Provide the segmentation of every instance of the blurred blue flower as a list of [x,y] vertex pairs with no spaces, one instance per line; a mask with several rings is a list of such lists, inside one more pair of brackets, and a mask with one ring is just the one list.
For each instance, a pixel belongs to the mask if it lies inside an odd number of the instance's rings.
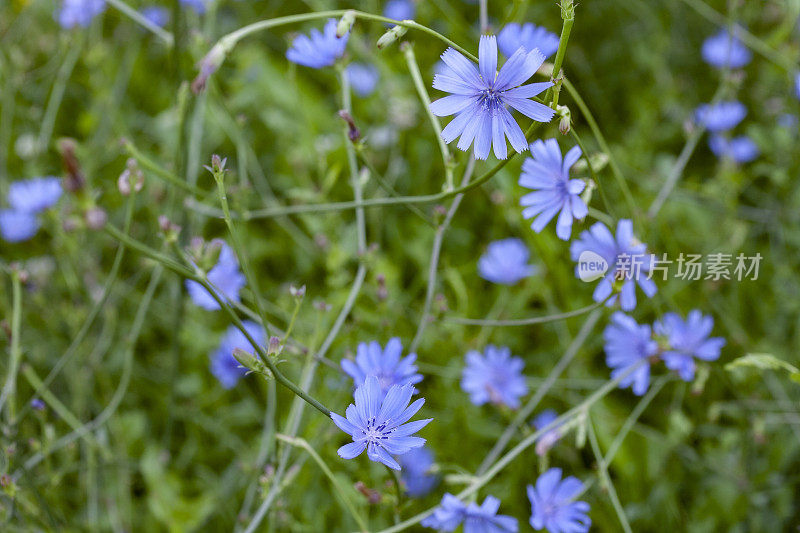
[[537,215],[531,226],[534,231],[539,232],[560,212],[556,226],[556,235],[563,240],[568,240],[571,234],[573,219],[582,219],[588,214],[588,208],[579,195],[585,189],[585,183],[581,180],[569,178],[569,171],[582,154],[580,147],[575,146],[569,150],[563,159],[556,139],[548,139],[544,141],[538,140],[529,146],[533,157],[524,161],[518,185],[536,190],[523,196],[519,203],[526,208],[521,213],[526,220]]
[[478,267],[481,277],[491,282],[506,285],[513,285],[523,279],[532,275],[536,272],[536,267],[527,263],[530,256],[529,250],[522,240],[515,238],[508,238],[492,242],[488,245],[486,253],[481,256],[478,263]]
[[710,148],[715,155],[722,159],[727,158],[732,160],[737,163],[747,163],[752,161],[757,158],[760,152],[756,144],[747,136],[739,136],[729,139],[721,135],[715,134],[709,138],[708,144]]
[[377,85],[379,78],[379,74],[377,68],[372,65],[354,62],[349,64],[346,69],[348,80],[354,91],[361,97],[366,97],[373,93]]
[[653,327],[655,334],[664,337],[668,345],[668,349],[663,352],[661,356],[667,368],[677,371],[681,378],[686,381],[690,381],[694,378],[695,370],[695,358],[707,361],[712,361],[719,358],[721,349],[726,343],[725,339],[720,337],[709,338],[714,322],[712,316],[705,316],[698,310],[692,310],[688,315],[685,321],[676,313],[666,313]]
[[61,8],[58,14],[58,21],[61,26],[66,29],[70,29],[76,26],[88,27],[94,17],[102,13],[106,9],[105,0],[63,0]]
[[407,494],[412,497],[417,498],[425,496],[437,485],[439,480],[437,476],[429,472],[433,464],[433,453],[425,446],[417,448],[414,448],[405,454],[398,457],[397,459],[402,468],[401,473],[401,479],[405,486]]
[[43,411],[46,407],[45,402],[38,398],[33,398],[30,403],[31,407],[32,408],[37,411]]
[[141,13],[143,17],[153,24],[160,27],[164,27],[169,21],[169,10],[160,6],[149,6],[142,9]]
[[453,48],[448,48],[441,57],[446,66],[445,72],[435,75],[433,83],[434,88],[451,94],[431,103],[431,111],[438,116],[457,115],[442,131],[442,137],[448,144],[460,136],[457,147],[465,152],[474,141],[474,154],[477,159],[486,159],[492,146],[497,159],[507,159],[506,136],[516,151],[520,153],[528,148],[524,133],[506,108],[506,104],[535,121],[549,122],[554,114],[554,109],[529,99],[552,86],[552,82],[541,82],[520,86],[535,73],[544,61],[544,56],[536,50],[527,52],[522,48],[516,51],[497,73],[497,44],[495,36],[485,36],[480,37],[479,54],[479,69],[475,68],[474,64]]
[[583,488],[582,482],[573,476],[566,477],[562,481],[562,470],[558,468],[551,468],[538,477],[535,486],[527,485],[527,493],[533,509],[529,524],[536,530],[546,529],[552,533],[583,533],[589,530],[591,521],[587,514],[590,508],[589,504],[583,501],[572,501],[579,495]]
[[746,65],[750,62],[752,55],[750,51],[744,46],[735,34],[736,30],[733,36],[727,29],[723,29],[705,40],[702,46],[701,53],[704,60],[709,64],[715,67],[722,68],[740,68]]
[[[422,381],[423,376],[417,372],[417,367],[414,363],[417,356],[413,353],[401,358],[403,348],[399,338],[390,338],[384,350],[376,340],[369,343],[358,343],[355,361],[344,359],[340,363],[343,371],[353,379],[355,388],[361,386],[366,380],[368,376],[374,376],[378,378],[382,393],[386,393],[392,385],[414,385]],[[417,392],[413,386],[412,391]]]
[[462,372],[461,389],[468,393],[473,404],[482,405],[488,402],[505,405],[513,409],[519,407],[519,398],[527,394],[528,388],[522,370],[525,364],[521,358],[511,356],[510,348],[504,347],[496,347],[488,344],[483,355],[476,351],[469,351],[465,357],[467,365]]
[[517,23],[509,23],[501,30],[497,36],[497,40],[498,46],[502,54],[507,57],[511,57],[516,50],[521,47],[528,50],[538,49],[545,58],[550,56],[557,51],[559,44],[559,37],[542,26],[537,26],[531,23],[526,23],[521,25]]
[[[237,383],[239,379],[247,373],[247,369],[243,368],[233,355],[234,350],[238,349],[253,354],[257,348],[251,344],[243,333],[233,325],[228,327],[220,342],[220,346],[209,355],[211,360],[210,367],[211,371],[225,389],[230,389]],[[248,333],[259,346],[264,346],[266,341],[266,333],[260,325],[248,320],[242,322],[245,329]]]
[[651,329],[649,325],[640,325],[631,317],[621,312],[615,312],[611,318],[611,322],[603,332],[607,366],[612,369],[611,378],[615,379],[624,374],[632,367],[642,360],[646,361],[620,382],[619,387],[624,388],[631,386],[635,395],[643,395],[649,387],[650,373],[650,364],[648,359],[658,352],[658,344],[651,336]]
[[[222,242],[217,264],[207,273],[207,279],[216,290],[217,295],[234,303],[240,303],[239,291],[247,284],[244,276],[239,270],[239,264],[232,249],[227,244]],[[219,310],[220,306],[210,293],[198,282],[186,279],[185,286],[193,302],[200,307],[207,310]]]
[[798,73],[795,78],[795,94],[798,99],[800,99],[800,73]]
[[778,125],[784,128],[789,129],[795,128],[798,124],[798,117],[790,113],[783,113],[779,115],[777,121]]
[[421,522],[422,526],[449,532],[454,531],[462,521],[465,533],[516,533],[518,529],[517,519],[506,515],[497,515],[501,501],[490,495],[485,498],[483,504],[479,506],[473,502],[466,506],[453,495],[446,493],[441,501],[440,506],[435,509],[433,513]]
[[8,195],[8,201],[13,210],[35,214],[55,205],[63,192],[60,179],[55,177],[41,177],[27,180],[16,181],[10,184]]
[[384,17],[399,21],[406,20],[410,20],[414,18],[416,10],[416,7],[413,1],[409,0],[389,0],[384,7],[383,15]]
[[[543,455],[551,448],[562,438],[562,434],[559,425],[545,432],[536,442],[536,446],[535,450],[538,455]],[[538,431],[546,427],[558,418],[558,414],[553,409],[546,409],[539,414],[533,421],[534,427]]]
[[439,506],[434,509],[433,513],[421,521],[422,526],[442,531],[451,532],[455,530],[463,521],[467,506],[462,503],[461,500],[449,493],[445,493],[441,501]]
[[294,38],[292,45],[287,51],[286,56],[289,61],[302,65],[317,69],[333,65],[344,53],[349,36],[349,32],[340,38],[336,36],[338,20],[330,18],[327,22],[322,33],[315,28],[311,29],[310,36],[301,34]]
[[208,3],[212,0],[180,0],[180,3],[184,6],[193,9],[196,13],[201,14],[205,13]]
[[39,222],[36,215],[31,213],[10,209],[0,210],[0,234],[2,234],[3,239],[9,242],[21,242],[31,239],[37,232],[40,226]]
[[696,121],[707,129],[712,132],[718,132],[730,130],[740,123],[747,114],[747,110],[745,106],[737,101],[723,101],[713,105],[709,104],[703,104],[697,107],[695,114]]
[[366,449],[370,460],[381,463],[395,470],[400,470],[400,465],[392,456],[402,455],[425,444],[425,438],[411,436],[429,423],[432,419],[419,420],[406,423],[424,405],[424,399],[416,399],[409,407],[409,402],[414,392],[413,385],[392,386],[384,397],[378,379],[374,376],[369,376],[363,385],[359,386],[354,393],[355,404],[350,404],[346,410],[346,418],[334,413],[329,414],[335,424],[343,431],[352,436],[353,442],[338,448],[338,455],[345,459],[352,459],[359,455]]
[[582,264],[588,256],[604,260],[608,269],[592,294],[595,302],[606,301],[607,306],[613,305],[617,299],[617,294],[612,294],[615,290],[619,290],[621,308],[626,311],[636,308],[636,283],[649,298],[657,292],[656,284],[646,276],[652,265],[652,256],[646,253],[646,245],[638,241],[633,234],[632,220],[622,218],[617,224],[616,239],[602,222],[597,222],[587,230],[581,233],[579,239],[571,244],[570,251],[573,260],[578,262],[575,273],[580,279]]

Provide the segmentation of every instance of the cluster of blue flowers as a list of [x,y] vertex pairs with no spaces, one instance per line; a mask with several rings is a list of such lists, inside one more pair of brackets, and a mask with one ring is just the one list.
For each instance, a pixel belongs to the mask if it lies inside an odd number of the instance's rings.
[[621,377],[620,388],[632,387],[634,394],[643,395],[649,387],[651,365],[661,359],[667,368],[676,371],[682,380],[689,381],[694,380],[696,360],[712,361],[719,358],[721,349],[725,344],[725,339],[718,337],[709,337],[713,326],[713,318],[702,314],[699,310],[692,310],[685,320],[675,313],[667,313],[652,326],[639,324],[631,317],[621,312],[616,312],[604,332],[606,363],[612,369],[611,378],[616,379]]
[[[545,529],[552,533],[583,533],[589,530],[591,521],[587,514],[590,508],[588,503],[576,499],[584,491],[584,485],[577,478],[570,476],[562,479],[562,471],[558,468],[551,468],[538,477],[534,485],[527,485],[527,493],[531,506],[530,526],[537,530]],[[518,520],[508,515],[499,515],[500,500],[490,495],[486,497],[482,505],[475,503],[465,504],[454,495],[446,493],[439,506],[426,518],[420,523],[424,526],[442,531],[451,532],[463,523],[464,532],[514,533],[518,531]]]
[[[704,104],[698,107],[695,113],[695,120],[711,133],[708,143],[710,149],[719,159],[727,159],[741,164],[750,162],[757,158],[760,152],[756,144],[747,135],[732,136],[728,133],[743,120],[747,113],[745,106],[737,101],[725,101],[714,104]],[[739,69],[751,62],[752,54],[738,38],[738,27],[732,32],[724,29],[704,41],[701,51],[703,59],[712,66],[723,69]]]
[[35,236],[40,227],[39,214],[56,204],[63,191],[60,179],[53,176],[13,182],[9,188],[7,200],[11,208],[0,210],[0,234],[5,241],[12,242],[20,242],[28,240]]

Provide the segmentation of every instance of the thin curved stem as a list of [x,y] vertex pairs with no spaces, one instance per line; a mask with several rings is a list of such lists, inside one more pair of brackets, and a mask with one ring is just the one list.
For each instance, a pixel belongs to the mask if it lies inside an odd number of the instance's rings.
[[106,0],[108,3],[127,16],[132,20],[157,36],[169,47],[174,46],[174,39],[172,34],[150,21],[137,11],[129,6],[121,0]]
[[626,533],[633,533],[626,515],[618,497],[616,490],[610,478],[593,426],[591,418],[587,418],[586,425],[591,448],[598,464],[599,474],[602,487],[606,490],[617,515],[623,530]]
[[7,423],[13,423],[15,416],[16,381],[22,353],[20,345],[21,318],[22,312],[22,284],[19,271],[15,269],[11,271],[12,287],[11,333],[10,361],[6,378],[5,383],[0,394],[0,412],[8,400],[8,410]]
[[590,305],[579,309],[567,312],[521,319],[494,320],[486,319],[475,319],[456,317],[445,317],[444,320],[448,322],[467,325],[486,326],[498,327],[509,326],[523,326],[551,322],[582,315],[591,311],[603,304],[601,303],[594,303]]

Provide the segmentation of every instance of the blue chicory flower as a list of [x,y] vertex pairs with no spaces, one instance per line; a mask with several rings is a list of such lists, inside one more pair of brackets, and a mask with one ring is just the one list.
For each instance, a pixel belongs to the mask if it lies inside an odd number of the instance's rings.
[[497,34],[497,42],[501,53],[507,57],[511,57],[517,49],[521,47],[527,50],[538,49],[545,58],[550,56],[557,51],[559,44],[559,37],[542,26],[537,26],[531,23],[526,23],[521,25],[517,23],[509,23]]
[[760,152],[756,144],[749,137],[744,135],[735,137],[729,139],[721,135],[715,134],[709,138],[708,144],[710,148],[715,155],[722,159],[726,158],[741,164],[750,162],[757,158]]
[[412,435],[429,423],[433,419],[427,419],[408,422],[411,417],[418,412],[425,400],[421,398],[408,405],[415,388],[411,385],[393,385],[384,396],[377,377],[369,376],[363,384],[357,388],[354,394],[355,403],[348,406],[345,418],[333,412],[330,415],[335,424],[343,431],[352,436],[353,442],[338,448],[338,455],[345,459],[352,459],[359,455],[366,449],[370,460],[381,463],[395,470],[400,470],[400,465],[392,456],[403,455],[412,449],[423,446],[426,440]]
[[520,204],[525,207],[522,214],[525,219],[536,217],[531,226],[534,231],[539,232],[560,212],[556,226],[556,235],[563,240],[568,240],[571,234],[573,219],[582,219],[588,214],[588,208],[580,196],[586,186],[582,180],[569,178],[569,171],[582,154],[580,147],[575,146],[568,151],[563,159],[556,139],[548,139],[544,141],[538,140],[529,146],[533,157],[524,161],[518,185],[535,190],[521,197]]
[[452,533],[463,521],[465,533],[516,533],[518,529],[517,519],[506,515],[497,515],[501,501],[490,495],[485,498],[483,504],[479,506],[473,502],[465,506],[459,499],[447,492],[438,507],[434,510],[433,514],[427,517],[421,522],[422,526]]
[[457,147],[465,152],[474,141],[474,154],[477,159],[487,159],[491,147],[497,159],[507,159],[506,136],[516,151],[520,153],[527,149],[527,142],[521,129],[505,107],[509,106],[535,121],[549,122],[554,114],[554,110],[530,99],[553,85],[550,81],[523,85],[538,69],[544,61],[544,56],[536,50],[530,51],[520,48],[508,59],[498,73],[497,68],[497,44],[495,36],[485,36],[480,37],[479,54],[479,70],[464,56],[450,47],[441,56],[446,66],[445,72],[434,76],[433,88],[453,94],[439,99],[431,104],[431,111],[438,116],[457,115],[442,131],[442,137],[448,144],[460,136]]
[[76,26],[84,27],[88,27],[94,17],[102,13],[106,8],[105,0],[63,0],[61,8],[57,16],[59,24],[66,29],[70,29]]
[[413,1],[409,0],[389,0],[384,7],[383,15],[384,17],[399,21],[406,20],[410,20],[414,18],[416,10],[416,7]]
[[338,21],[332,18],[327,21],[322,33],[314,27],[310,32],[310,37],[302,34],[294,38],[292,45],[287,51],[286,56],[288,60],[298,64],[318,69],[333,65],[338,58],[343,56],[349,36],[349,32],[341,37],[336,36]]
[[[790,129],[795,128],[798,124],[799,121],[797,116],[793,114],[789,113],[783,113],[777,117],[777,124],[783,128]],[[800,96],[797,97],[800,98]]]
[[8,201],[13,210],[35,214],[55,205],[63,192],[60,178],[50,176],[13,182],[9,188],[8,197]]
[[725,339],[720,337],[709,338],[714,322],[712,316],[705,316],[698,310],[692,310],[688,315],[685,321],[676,313],[667,313],[658,321],[654,324],[653,328],[656,335],[664,338],[668,347],[661,356],[667,368],[677,371],[681,378],[686,381],[690,381],[694,378],[695,370],[695,358],[707,361],[712,361],[719,358],[721,349],[726,343]]
[[746,107],[738,101],[725,101],[714,104],[703,104],[698,107],[695,112],[695,117],[696,121],[710,131],[715,133],[730,130],[740,123],[745,117],[747,113]]
[[[234,303],[240,303],[239,291],[246,285],[246,278],[239,270],[239,264],[233,251],[226,243],[222,242],[217,264],[207,273],[207,279],[216,290],[217,295]],[[207,290],[199,283],[193,280],[186,280],[185,286],[193,302],[201,308],[212,311],[221,309],[219,304]]]
[[615,379],[625,374],[635,365],[640,365],[634,371],[626,376],[619,384],[620,389],[632,386],[633,393],[640,396],[645,393],[649,386],[650,376],[650,365],[649,358],[658,352],[658,343],[652,338],[650,325],[640,325],[631,317],[621,312],[615,312],[611,318],[611,322],[603,332],[607,366],[612,369],[611,378]]
[[798,99],[800,99],[800,73],[797,73],[795,79],[795,94]]
[[46,407],[46,406],[45,402],[38,398],[33,398],[30,403],[31,408],[32,408],[37,411],[43,411]]
[[530,254],[528,247],[519,238],[508,238],[492,242],[488,245],[486,253],[481,256],[478,263],[478,267],[481,277],[491,282],[506,285],[513,285],[523,279],[532,275],[537,271],[535,266],[527,264]]
[[[562,438],[562,434],[559,425],[550,429],[537,439],[535,450],[538,455],[543,455],[551,448]],[[551,409],[546,409],[539,414],[533,421],[534,426],[537,431],[541,430],[555,421],[558,417],[557,412]]]
[[588,230],[581,233],[579,239],[571,244],[570,251],[573,260],[578,262],[575,273],[580,279],[582,264],[588,256],[593,260],[602,260],[608,269],[592,294],[595,302],[606,301],[607,306],[613,305],[617,299],[617,294],[612,294],[615,288],[619,290],[621,308],[626,311],[636,308],[636,283],[649,298],[657,292],[656,284],[646,276],[652,265],[652,256],[646,253],[646,245],[638,241],[633,234],[632,220],[623,219],[618,222],[615,238],[602,222],[597,222]]
[[169,10],[160,6],[149,6],[142,9],[141,13],[144,18],[153,24],[159,27],[164,27],[169,21]]
[[379,74],[377,68],[372,65],[354,62],[349,64],[346,69],[348,80],[354,91],[361,97],[366,97],[373,93],[377,85],[379,78]]
[[[377,377],[382,391],[384,395],[392,385],[414,385],[422,381],[423,376],[417,372],[416,359],[417,355],[413,353],[401,358],[403,347],[398,337],[389,339],[384,350],[376,340],[369,343],[358,343],[355,361],[343,358],[341,365],[343,371],[353,379],[355,388],[361,386],[369,376]],[[411,389],[416,393],[416,389]]]
[[[236,326],[230,326],[223,336],[217,349],[210,353],[210,370],[226,390],[235,386],[239,379],[247,373],[247,369],[242,367],[232,353],[237,349],[251,353],[255,352],[256,347],[252,345],[244,334]],[[254,322],[245,320],[242,324],[248,333],[259,346],[263,346],[266,341],[266,334],[263,328]]]
[[739,31],[735,30],[733,36],[727,29],[723,29],[714,35],[706,39],[703,44],[701,50],[702,57],[709,64],[718,68],[730,68],[735,69],[740,68],[746,65],[750,62],[752,55],[749,49],[743,45],[736,35]]
[[520,397],[528,393],[527,385],[522,370],[525,364],[521,358],[511,356],[510,348],[504,347],[496,347],[488,344],[483,355],[476,351],[470,351],[466,354],[465,359],[467,364],[462,373],[461,388],[468,393],[473,404],[482,405],[488,402],[500,405],[505,405],[513,409],[520,406]]
[[583,482],[572,476],[562,479],[562,470],[558,468],[551,468],[539,476],[534,486],[528,485],[527,492],[532,508],[530,524],[535,530],[547,529],[550,533],[585,533],[591,527],[591,521],[587,514],[590,508],[589,504],[583,501],[574,501],[583,488]]
[[0,210],[0,235],[8,242],[22,242],[31,239],[38,231],[40,224],[36,215],[31,213],[10,209]]
[[417,448],[413,448],[408,452],[396,458],[401,466],[401,479],[409,496],[416,498],[423,497],[432,491],[438,483],[439,479],[435,474],[431,474],[430,470],[434,463],[432,452],[425,446]]

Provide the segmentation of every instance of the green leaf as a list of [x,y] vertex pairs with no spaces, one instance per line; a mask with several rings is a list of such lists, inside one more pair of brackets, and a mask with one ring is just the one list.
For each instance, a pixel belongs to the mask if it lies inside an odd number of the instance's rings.
[[785,361],[767,353],[752,353],[736,359],[724,366],[726,370],[732,371],[738,368],[756,368],[764,370],[782,370],[788,372],[791,380],[800,383],[800,371],[796,367]]

